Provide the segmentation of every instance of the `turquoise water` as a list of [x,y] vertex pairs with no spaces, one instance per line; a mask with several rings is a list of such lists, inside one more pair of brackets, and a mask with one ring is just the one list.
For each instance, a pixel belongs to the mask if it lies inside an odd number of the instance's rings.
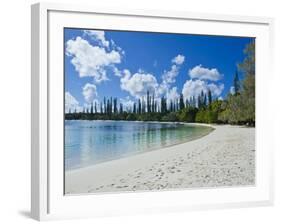
[[176,123],[137,122],[132,121],[105,121],[65,120],[65,169],[67,170],[85,167],[90,165],[94,165],[105,161],[112,160],[135,154],[149,151],[192,140],[193,139],[201,137],[212,131],[210,127],[187,125]]

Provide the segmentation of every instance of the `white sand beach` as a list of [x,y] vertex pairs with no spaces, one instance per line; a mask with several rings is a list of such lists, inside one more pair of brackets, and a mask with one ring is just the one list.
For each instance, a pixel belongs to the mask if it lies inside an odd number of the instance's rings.
[[139,191],[169,189],[180,188],[193,188],[223,186],[239,186],[251,185],[255,184],[255,128],[251,128],[226,125],[214,125],[215,130],[209,134],[199,139],[173,146],[120,159],[102,163],[88,167],[65,172],[65,194],[75,194],[122,191]]

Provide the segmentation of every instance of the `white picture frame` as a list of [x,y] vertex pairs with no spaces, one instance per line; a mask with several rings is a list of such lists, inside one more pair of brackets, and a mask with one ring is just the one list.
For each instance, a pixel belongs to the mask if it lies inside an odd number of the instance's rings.
[[[61,4],[39,3],[32,6],[32,36],[32,111],[31,186],[31,214],[34,219],[41,220],[68,218],[94,217],[159,212],[169,212],[199,209],[258,206],[271,205],[273,201],[273,166],[272,137],[269,132],[271,128],[270,103],[267,99],[271,92],[270,87],[272,79],[265,78],[265,74],[272,76],[273,25],[275,21],[271,18],[194,13],[116,9],[98,9],[93,6],[67,5]],[[229,35],[253,36],[257,38],[256,45],[257,52],[256,109],[257,124],[256,133],[256,149],[257,153],[256,162],[256,186],[212,189],[197,189],[157,192],[150,192],[73,196],[63,197],[63,175],[62,168],[63,164],[62,153],[60,153],[62,141],[60,128],[62,116],[60,104],[63,108],[62,101],[63,91],[62,78],[62,56],[57,49],[62,50],[63,42],[61,38],[63,27],[91,27],[90,18],[95,18],[97,22],[94,27],[103,28],[149,31],[189,32],[194,34]],[[184,25],[185,29],[181,31],[180,26],[176,24]]]

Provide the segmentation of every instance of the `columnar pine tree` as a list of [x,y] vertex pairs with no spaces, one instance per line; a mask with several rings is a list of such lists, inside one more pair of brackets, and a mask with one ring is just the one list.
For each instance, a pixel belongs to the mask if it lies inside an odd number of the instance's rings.
[[108,98],[107,100],[106,113],[109,114],[110,102],[110,100]]
[[190,106],[189,103],[188,99],[186,99],[185,104],[185,108],[188,108]]
[[179,108],[180,110],[184,109],[185,105],[184,104],[184,100],[182,92],[180,95]]
[[150,100],[149,91],[147,91],[147,103],[146,101],[147,105],[147,112],[150,113],[150,101],[149,103]]
[[167,111],[167,107],[166,100],[163,96],[161,99],[161,113],[165,113]]
[[203,105],[205,108],[207,104],[207,96],[204,92]]
[[145,109],[146,109],[144,98],[142,96],[142,103],[141,107],[142,109],[142,113],[145,113]]
[[198,95],[197,103],[197,107],[200,108],[202,107],[201,98],[201,97],[202,96]]
[[119,113],[122,114],[123,114],[123,105],[124,104],[120,103],[119,108]]
[[208,104],[211,104],[212,102],[212,94],[210,88],[208,91]]
[[149,100],[149,112],[152,112],[152,97],[150,95]]
[[114,104],[113,108],[114,114],[117,114],[118,110],[117,112],[117,98],[114,98],[113,104]]
[[110,103],[109,113],[112,114],[113,106],[113,98],[111,96]]
[[204,106],[204,93],[202,89],[200,98],[201,106],[201,107]]
[[102,103],[100,103],[100,113],[103,114],[103,110]]
[[106,97],[104,97],[104,108],[103,106],[104,110],[104,113],[107,114],[106,100]]
[[138,114],[141,114],[141,101],[139,97],[138,102]]
[[240,83],[238,75],[238,73],[236,70],[233,83],[234,87],[234,94],[237,95],[239,93],[240,89]]
[[189,103],[190,103],[190,107],[194,107],[193,101],[193,97],[190,96]]
[[90,113],[93,114],[93,103],[91,103],[90,109]]
[[154,99],[155,101],[154,97],[154,93],[153,91],[152,102],[152,112],[154,113],[155,112],[155,108],[154,103],[155,105]]
[[97,102],[95,100],[95,104],[94,109],[96,115],[97,112]]
[[136,114],[136,103],[134,103],[133,106],[133,113]]
[[192,97],[192,101],[193,103],[192,102],[194,109],[196,106],[196,100],[194,94]]

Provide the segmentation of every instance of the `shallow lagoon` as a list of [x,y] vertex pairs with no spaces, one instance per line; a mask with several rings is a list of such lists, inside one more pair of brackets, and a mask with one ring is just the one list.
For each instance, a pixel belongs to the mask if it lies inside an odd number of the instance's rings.
[[178,123],[142,122],[128,121],[99,121],[77,120],[65,120],[65,169],[67,170],[85,167],[99,163],[149,151],[185,142],[202,137],[212,131],[212,127],[190,125]]

